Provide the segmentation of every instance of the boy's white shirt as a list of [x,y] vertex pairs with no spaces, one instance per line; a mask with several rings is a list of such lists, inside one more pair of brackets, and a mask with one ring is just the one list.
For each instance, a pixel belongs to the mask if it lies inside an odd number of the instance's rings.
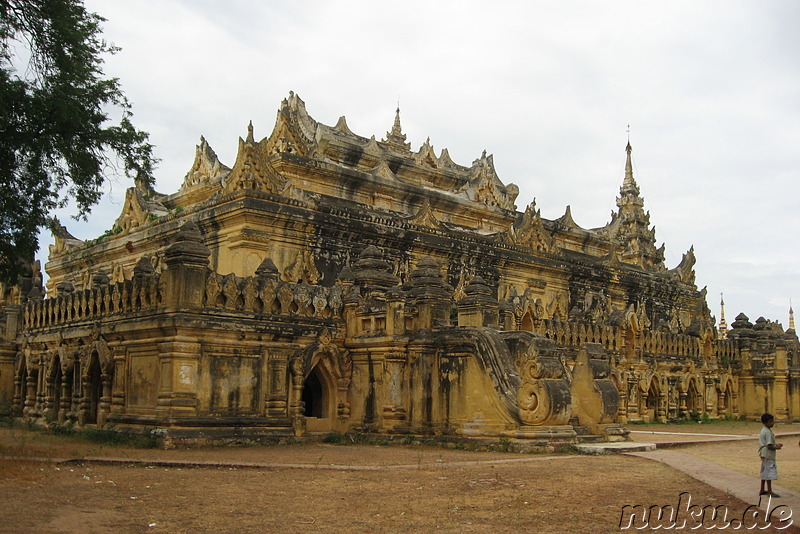
[[759,438],[759,455],[764,458],[775,460],[776,458],[776,451],[766,446],[769,444],[776,445],[774,434],[770,428],[764,426],[761,431]]

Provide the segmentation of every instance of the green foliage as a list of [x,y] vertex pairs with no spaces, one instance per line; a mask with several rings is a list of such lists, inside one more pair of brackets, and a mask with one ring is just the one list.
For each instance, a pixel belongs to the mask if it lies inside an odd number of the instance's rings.
[[79,439],[108,446],[118,446],[140,448],[154,448],[158,446],[158,441],[156,437],[152,435],[146,435],[142,436],[134,435],[130,435],[111,430],[88,428],[83,428],[75,434]]
[[[31,261],[38,247],[38,230],[54,223],[50,213],[73,198],[81,219],[102,196],[102,186],[109,175],[117,174],[120,166],[125,175],[151,183],[155,160],[147,134],[136,129],[132,124],[130,106],[116,78],[105,78],[102,68],[104,56],[119,51],[101,38],[100,15],[87,12],[80,0],[0,0],[0,281],[15,283],[24,263]],[[120,115],[116,122],[109,119],[110,110]]]
[[322,438],[322,443],[337,444],[341,444],[344,439],[344,435],[340,433],[336,432],[331,432]]
[[145,434],[129,434],[109,429],[99,429],[92,427],[88,427],[77,429],[70,424],[63,424],[51,423],[46,425],[39,421],[28,419],[22,420],[9,417],[0,419],[0,427],[16,428],[58,436],[77,441],[88,442],[110,446],[114,446],[138,448],[154,448],[159,446],[160,435],[152,432]]

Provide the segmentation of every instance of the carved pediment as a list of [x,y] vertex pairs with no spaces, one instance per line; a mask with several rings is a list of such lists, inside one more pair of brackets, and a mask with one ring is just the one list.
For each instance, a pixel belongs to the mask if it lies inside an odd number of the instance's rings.
[[583,229],[575,222],[571,213],[571,205],[566,206],[565,214],[558,218],[554,222],[561,226],[568,228]]
[[448,149],[444,148],[441,152],[438,161],[441,168],[446,169],[455,169],[459,167],[450,157]]
[[83,241],[72,236],[64,225],[63,226],[57,218],[55,218],[51,231],[54,238],[54,244],[49,246],[49,253],[50,257],[53,257],[79,247],[83,245]]
[[523,214],[520,223],[511,227],[507,234],[507,239],[510,243],[531,248],[541,252],[554,253],[558,252],[558,247],[555,238],[547,230],[543,224],[540,211],[535,209],[535,201],[531,203]]
[[381,159],[375,167],[370,170],[371,174],[377,177],[383,178],[389,180],[396,180],[397,176],[390,168],[385,160]]
[[605,237],[611,240],[616,239],[618,233],[621,225],[621,219],[616,212],[612,211],[611,214],[611,221],[603,227],[594,230],[598,236]]
[[469,181],[461,189],[467,196],[471,200],[484,203],[490,206],[495,206],[503,209],[512,210],[516,209],[514,202],[520,191],[515,184],[504,185],[500,180],[494,168],[492,155],[487,156],[485,150],[481,158],[474,161],[472,166],[469,170]]
[[[674,277],[684,283],[691,284],[695,284],[695,272],[693,268],[696,262],[693,246],[692,245],[687,253],[683,254],[681,262],[673,269],[668,272],[674,276]],[[662,258],[663,256],[663,250],[662,252]]]
[[196,146],[196,155],[192,167],[187,173],[183,182],[182,189],[208,182],[213,179],[230,172],[230,168],[222,164],[214,151],[207,142],[201,135],[200,144]]
[[613,241],[608,254],[603,260],[603,263],[610,267],[614,267],[619,268],[622,264],[622,263],[619,257],[619,248]]
[[320,280],[320,274],[315,265],[313,256],[306,248],[298,253],[293,263],[283,271],[283,279],[288,282],[295,283],[304,282],[310,285],[316,285]]
[[239,139],[239,147],[236,161],[232,169],[224,181],[224,192],[231,193],[242,190],[252,190],[275,194],[280,194],[287,185],[287,180],[276,171],[267,161],[263,161],[258,152],[258,147],[254,141],[252,134],[252,124],[248,127],[249,131],[247,140]]
[[373,135],[366,144],[364,148],[364,153],[380,158],[383,158],[384,152],[376,140],[375,136]]
[[334,129],[343,134],[351,136],[356,136],[350,129],[347,124],[345,116],[340,116],[334,128]]
[[435,169],[440,169],[439,157],[438,159],[435,154],[429,138],[428,138],[417,153],[414,154],[414,158],[416,163],[421,166],[426,166]]
[[435,215],[428,199],[425,199],[423,205],[417,213],[417,214],[408,219],[408,221],[414,224],[430,228],[438,229],[442,228],[442,225]]
[[115,222],[115,226],[119,228],[123,233],[127,233],[132,229],[148,222],[153,218],[161,217],[168,214],[168,210],[160,201],[166,196],[153,192],[148,199],[147,192],[138,187],[132,187],[127,190],[122,212]]
[[[278,112],[275,125],[272,132],[267,140],[260,143],[262,154],[267,157],[280,153],[287,153],[310,157],[316,152],[317,142],[318,124],[306,112],[305,103],[291,91],[289,98],[284,99]],[[343,116],[335,128],[342,132],[349,131]]]

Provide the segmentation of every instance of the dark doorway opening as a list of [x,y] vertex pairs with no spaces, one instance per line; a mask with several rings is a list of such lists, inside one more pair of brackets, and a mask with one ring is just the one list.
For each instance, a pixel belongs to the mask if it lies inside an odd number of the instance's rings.
[[305,382],[303,389],[303,393],[302,400],[304,404],[304,416],[309,417],[322,418],[326,417],[325,408],[325,398],[323,385],[315,368],[308,377]]
[[87,424],[96,424],[97,420],[102,392],[102,377],[99,362],[95,355],[90,364],[88,376],[89,378],[89,389],[86,393],[88,398],[88,405]]

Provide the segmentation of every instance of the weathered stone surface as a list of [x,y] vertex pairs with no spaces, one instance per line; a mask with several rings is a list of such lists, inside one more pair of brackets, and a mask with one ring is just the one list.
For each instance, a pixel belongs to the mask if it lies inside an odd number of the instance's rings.
[[546,220],[532,203],[524,212],[516,212],[517,187],[499,180],[491,155],[483,154],[468,167],[453,162],[445,149],[437,158],[429,139],[414,153],[401,128],[399,110],[384,140],[356,136],[342,117],[333,128],[314,121],[293,92],[281,105],[272,135],[257,142],[252,123],[231,167],[224,166],[202,137],[180,191],[165,196],[140,183],[130,190],[117,225],[100,238],[83,243],[59,225],[47,268],[50,277],[46,291],[37,265],[14,288],[0,287],[0,412],[69,425],[97,425],[135,433],[157,427],[159,435],[181,439],[229,439],[356,430],[530,439],[534,442],[574,442],[587,432],[623,440],[625,423],[693,417],[758,416],[766,407],[780,419],[800,418],[800,350],[796,334],[760,317],[753,325],[742,313],[732,324],[727,339],[719,339],[702,290],[695,287],[693,248],[672,270],[667,268],[633,175],[630,144],[617,210],[604,228],[584,229],[576,224],[569,208],[560,219]]

